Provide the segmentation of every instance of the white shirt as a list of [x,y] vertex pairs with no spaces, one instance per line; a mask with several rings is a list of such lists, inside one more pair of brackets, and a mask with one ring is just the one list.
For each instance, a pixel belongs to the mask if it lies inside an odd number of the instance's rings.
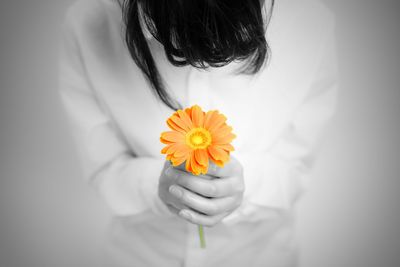
[[66,15],[60,65],[60,90],[63,102],[71,119],[71,126],[88,183],[93,185],[115,216],[109,235],[108,261],[115,266],[294,266],[296,251],[293,235],[293,205],[305,189],[308,175],[325,126],[335,111],[337,81],[334,45],[334,22],[332,14],[317,1],[309,0],[304,1],[284,0],[277,1],[267,33],[267,38],[272,50],[272,56],[267,67],[255,76],[238,75],[233,73],[240,63],[234,63],[222,68],[201,70],[190,67],[173,67],[163,53],[162,46],[154,39],[148,39],[154,59],[171,95],[185,107],[198,104],[205,110],[216,109],[225,114],[237,137],[232,143],[236,150],[231,154],[243,164],[246,189],[242,205],[219,225],[205,229],[207,248],[202,250],[199,246],[196,226],[185,222],[170,213],[157,195],[158,181],[165,159],[160,152],[163,146],[159,141],[160,132],[167,130],[166,119],[173,113],[155,95],[139,69],[131,58],[125,44],[120,6],[114,0],[80,0],[70,7]]

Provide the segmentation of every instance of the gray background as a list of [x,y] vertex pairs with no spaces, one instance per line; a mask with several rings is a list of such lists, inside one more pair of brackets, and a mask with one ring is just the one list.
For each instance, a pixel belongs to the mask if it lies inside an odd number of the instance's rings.
[[[298,232],[302,246],[302,267],[390,267],[400,266],[400,215],[399,200],[400,148],[398,140],[400,133],[400,72],[400,35],[400,9],[397,1],[370,1],[352,0],[346,1],[324,0],[336,12],[341,85],[338,110],[313,173],[313,182],[307,195],[299,204],[298,215]],[[94,266],[96,246],[102,236],[109,215],[101,202],[87,186],[80,175],[65,117],[56,92],[56,58],[59,26],[66,8],[72,0],[16,0],[0,2],[0,31],[1,35],[0,68],[0,266],[56,267],[61,266]]]

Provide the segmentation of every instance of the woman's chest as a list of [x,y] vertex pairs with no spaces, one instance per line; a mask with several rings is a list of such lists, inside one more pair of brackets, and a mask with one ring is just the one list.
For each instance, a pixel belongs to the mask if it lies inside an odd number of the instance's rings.
[[[195,104],[200,106],[205,110],[218,110],[228,118],[227,122],[232,128],[237,137],[232,143],[238,153],[243,152],[267,149],[286,126],[292,110],[279,88],[269,83],[261,76],[230,75],[226,73],[207,71],[201,71],[191,68],[174,71],[174,69],[161,68],[161,73],[172,97],[178,100],[183,108],[189,107]],[[159,100],[153,90],[140,74],[135,77],[114,80],[113,89],[103,90],[101,96],[116,126],[133,152],[138,155],[145,156],[160,156],[160,151],[163,147],[159,140],[160,133],[167,130],[166,120],[174,112]]]

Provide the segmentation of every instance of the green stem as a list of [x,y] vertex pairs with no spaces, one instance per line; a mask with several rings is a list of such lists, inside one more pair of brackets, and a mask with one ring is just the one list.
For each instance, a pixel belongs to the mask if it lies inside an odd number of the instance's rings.
[[206,246],[204,236],[204,232],[203,227],[202,225],[198,225],[198,229],[200,241],[200,244],[201,248],[205,248]]

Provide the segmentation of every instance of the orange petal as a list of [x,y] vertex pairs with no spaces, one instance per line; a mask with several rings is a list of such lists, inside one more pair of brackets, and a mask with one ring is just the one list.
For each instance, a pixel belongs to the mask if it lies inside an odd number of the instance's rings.
[[174,157],[179,157],[186,156],[190,153],[191,149],[185,144],[178,144],[178,145],[175,152],[174,153]]
[[192,130],[193,126],[191,119],[187,113],[181,110],[176,111],[178,112],[180,118],[190,130],[191,128]]
[[211,132],[215,131],[216,130],[225,124],[225,123],[227,119],[224,115],[220,114],[217,114],[213,116],[210,121],[208,130]]
[[185,141],[185,137],[182,133],[174,131],[167,131],[169,132],[165,132],[161,133],[161,135],[160,140],[163,141],[171,142],[182,143]]
[[174,155],[174,153],[175,153],[181,149],[181,146],[185,146],[184,144],[178,143],[174,143],[170,145],[169,146],[169,147],[166,152],[168,154]]
[[208,155],[205,149],[196,149],[194,152],[195,158],[197,163],[202,166],[207,166],[208,164]]
[[188,108],[187,108],[184,110],[187,115],[188,115],[191,120],[192,120],[192,107]]
[[223,167],[224,163],[220,160],[215,159],[210,152],[208,148],[207,151],[207,153],[210,160],[216,164],[218,166]]
[[[187,132],[184,127],[183,125],[182,127],[177,124],[177,123],[172,120],[172,118],[170,118],[167,120],[167,124],[171,130],[177,131],[182,133],[185,134]],[[178,117],[173,116],[176,118]],[[179,117],[178,120],[180,120]]]
[[200,174],[207,174],[208,170],[208,165],[209,167],[208,163],[206,166],[201,166],[201,169]]
[[193,174],[198,175],[199,175],[202,170],[201,166],[197,163],[195,157],[195,153],[192,153],[191,156],[190,163],[192,171]]
[[223,161],[224,162],[228,161],[229,157],[229,153],[226,151],[220,148],[213,146],[209,146],[208,149],[208,151],[212,157],[213,158],[219,161]]
[[162,154],[166,154],[168,150],[174,143],[170,144],[164,147],[161,151]]
[[191,110],[191,115],[193,123],[195,127],[203,127],[204,121],[204,113],[198,105],[194,105]]
[[236,139],[236,135],[232,133],[227,134],[229,135],[223,136],[217,136],[213,135],[212,138],[212,143],[213,145],[220,144],[227,144],[231,142],[235,137]]
[[212,133],[213,135],[224,136],[232,132],[232,127],[229,126],[225,124],[220,127],[216,129],[214,129]]
[[192,153],[195,153],[192,151],[190,155],[188,157],[185,164],[185,169],[189,172],[193,172],[191,167],[191,163]]
[[220,160],[214,159],[211,155],[210,157],[211,161],[214,162],[217,166],[222,167],[224,166],[224,162]]
[[222,149],[223,149],[229,152],[229,151],[233,151],[235,150],[233,146],[230,144],[219,144],[215,146]]
[[171,159],[172,165],[175,167],[181,165],[186,159],[187,161],[187,156],[182,156],[184,157],[177,157],[179,158],[173,157]]
[[164,139],[161,137],[160,136],[160,141],[165,144],[170,145],[168,144],[173,144],[175,143]]
[[183,120],[182,121],[178,115],[176,116],[171,116],[170,119],[171,120],[177,125],[181,128],[185,130],[185,131],[189,131],[190,129],[188,125],[186,125],[186,124]]
[[190,156],[190,150],[185,144],[175,143],[165,147],[162,151],[163,154],[167,154],[167,159],[172,161],[174,166],[177,166],[175,162],[179,162],[178,166]]
[[211,110],[207,112],[204,119],[204,128],[207,129],[208,129],[212,121],[212,119],[216,113],[216,111]]
[[204,174],[206,175],[208,171],[208,166],[202,166],[198,165],[200,166],[199,169],[199,174],[197,175]]

